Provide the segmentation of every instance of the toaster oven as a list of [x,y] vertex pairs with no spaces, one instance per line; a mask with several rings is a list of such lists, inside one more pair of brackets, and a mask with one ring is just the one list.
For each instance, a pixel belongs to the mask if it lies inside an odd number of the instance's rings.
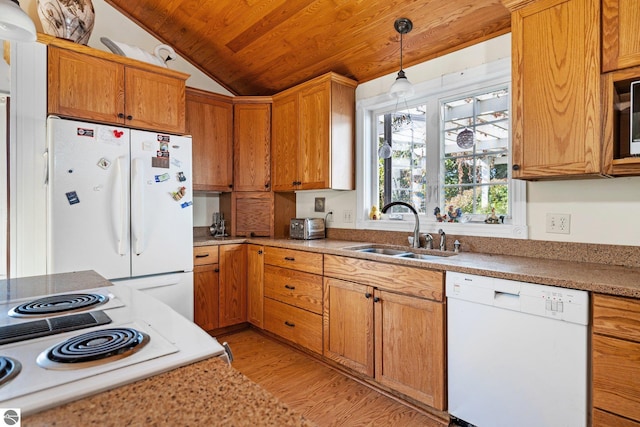
[[303,240],[320,239],[325,238],[325,223],[323,218],[293,218],[290,222],[290,239],[296,239]]

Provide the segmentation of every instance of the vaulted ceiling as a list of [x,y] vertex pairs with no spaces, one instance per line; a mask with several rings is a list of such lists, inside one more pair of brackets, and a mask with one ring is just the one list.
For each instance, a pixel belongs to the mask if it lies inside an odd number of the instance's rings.
[[164,42],[169,44],[183,57],[235,95],[270,95],[332,70],[362,83],[398,71],[400,56],[400,37],[393,25],[396,18],[405,17],[413,21],[413,30],[404,36],[403,61],[406,67],[508,32],[510,28],[510,13],[500,0],[135,0],[105,0]]

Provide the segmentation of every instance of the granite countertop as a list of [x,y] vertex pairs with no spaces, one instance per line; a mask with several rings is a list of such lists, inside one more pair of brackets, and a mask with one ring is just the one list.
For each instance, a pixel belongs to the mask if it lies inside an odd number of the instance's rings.
[[45,411],[25,417],[22,421],[22,426],[62,426],[69,427],[94,425],[107,426],[142,426],[153,425],[204,426],[224,425],[237,426],[313,426],[314,424],[289,408],[261,387],[219,358],[212,358],[139,381]]
[[94,271],[79,271],[81,272],[65,273],[0,280],[0,303],[20,299],[65,292],[71,292],[101,287],[112,286],[112,283]]
[[[452,271],[541,284],[621,296],[640,298],[640,268],[636,268],[588,262],[569,261],[518,256],[462,252],[452,256],[445,256],[430,261],[405,258],[396,258],[378,254],[357,252],[348,248],[373,244],[367,242],[332,240],[334,239],[302,240],[259,238],[239,238],[223,240],[197,236],[194,240],[194,246],[216,245],[230,243],[249,243],[351,257],[439,270]],[[439,251],[419,250],[426,253]],[[408,245],[401,248],[409,249]]]

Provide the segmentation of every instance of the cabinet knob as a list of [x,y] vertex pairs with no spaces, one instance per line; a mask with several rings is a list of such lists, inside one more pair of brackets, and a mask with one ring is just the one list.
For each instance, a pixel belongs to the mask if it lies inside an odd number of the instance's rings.
[[295,327],[295,324],[288,321],[285,321],[284,324],[289,327]]
[[118,118],[122,118],[120,119],[124,118],[124,114],[123,113],[119,113],[118,116]]
[[233,184],[229,184],[228,186],[229,188],[233,188]]
[[512,167],[513,170],[516,171],[520,170],[520,165],[516,164],[515,163]]
[[214,271],[214,272],[218,273],[220,271],[219,268],[215,268]]
[[258,253],[260,255],[264,254],[263,253],[263,251],[262,250],[258,250],[257,254]]
[[365,294],[365,298],[369,299],[370,297],[371,299],[372,294],[368,292],[366,293]]
[[380,301],[380,298],[378,297],[374,297],[374,303],[376,303]]
[[133,120],[133,116],[131,115],[127,115],[126,119],[129,120]]
[[268,182],[266,183],[265,184],[265,188],[267,188],[267,190],[270,186],[270,183]]

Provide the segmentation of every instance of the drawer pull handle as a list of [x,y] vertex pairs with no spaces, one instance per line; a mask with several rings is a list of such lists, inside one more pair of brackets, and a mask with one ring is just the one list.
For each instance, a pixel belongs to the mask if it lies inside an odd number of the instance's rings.
[[197,253],[196,258],[205,258],[209,256],[208,252],[207,254],[198,254]]
[[295,258],[293,257],[285,257],[284,259],[287,261],[295,261]]
[[295,324],[288,321],[286,321],[283,323],[287,326],[291,327],[295,327]]
[[293,286],[286,284],[284,287],[287,289],[291,290],[295,290],[295,286]]

